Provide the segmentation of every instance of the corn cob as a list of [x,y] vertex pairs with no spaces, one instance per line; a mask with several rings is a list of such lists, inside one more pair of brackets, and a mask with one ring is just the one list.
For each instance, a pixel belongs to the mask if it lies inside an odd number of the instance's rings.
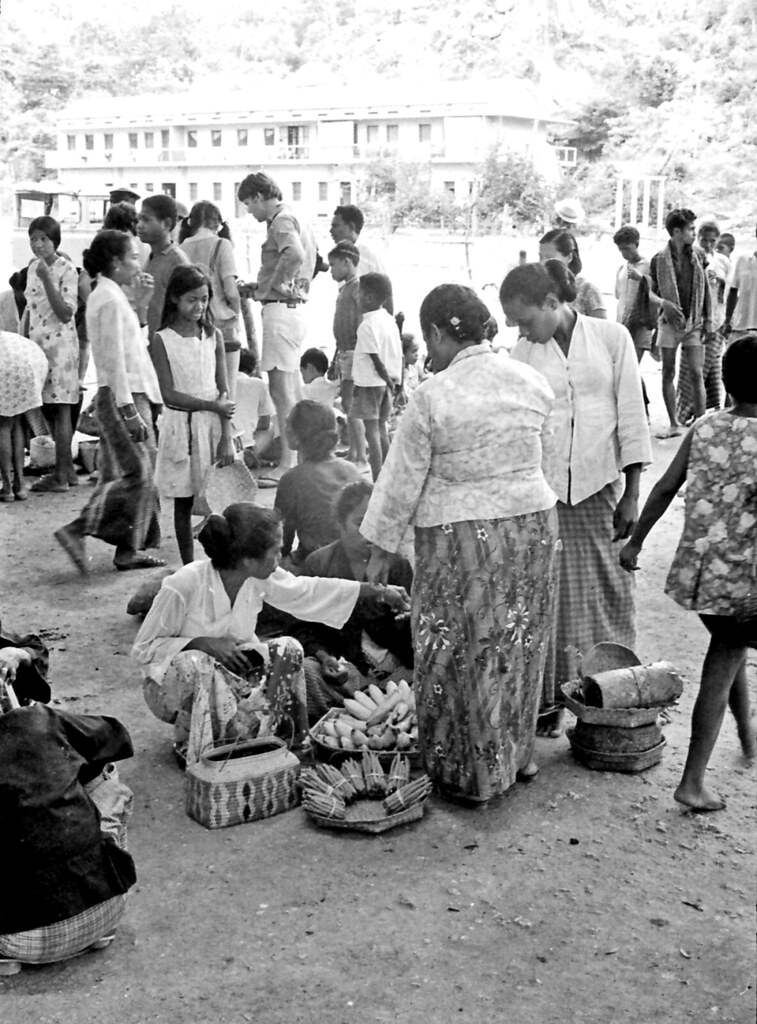
[[365,794],[366,786],[361,766],[357,760],[350,758],[345,761],[341,767],[341,771],[350,781],[358,797]]
[[344,801],[343,795],[338,788],[330,784],[325,783],[323,780],[319,780],[318,784],[314,786],[308,786],[303,789],[303,799],[307,796],[320,796],[328,799],[335,798]]
[[382,766],[376,754],[371,750],[363,750],[363,774],[365,779],[367,794],[370,796],[384,796],[386,792],[386,776]]
[[345,804],[338,796],[327,797],[320,794],[316,794],[307,792],[303,801],[303,806],[305,810],[326,818],[345,819]]
[[335,793],[347,800],[352,798],[357,794],[351,782],[341,771],[330,765],[323,764],[318,766],[317,770],[321,777],[325,781],[333,787]]
[[330,787],[313,768],[307,767],[301,770],[299,778],[300,784],[304,790],[312,790],[324,793]]
[[387,796],[383,803],[387,813],[392,814],[405,809],[419,802],[427,797],[431,791],[432,787],[431,781],[428,776],[424,775]]
[[409,764],[407,760],[398,754],[394,757],[387,776],[387,780],[386,793],[390,794],[405,785],[409,779]]

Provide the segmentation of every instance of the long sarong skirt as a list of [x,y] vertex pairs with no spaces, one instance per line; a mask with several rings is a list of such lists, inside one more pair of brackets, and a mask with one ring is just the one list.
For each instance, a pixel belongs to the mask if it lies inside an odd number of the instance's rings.
[[476,802],[501,794],[513,784],[517,772],[531,761],[543,677],[553,619],[557,533],[557,517],[554,509],[505,519],[469,521],[415,529],[416,560],[412,607],[415,665],[414,681],[418,711],[420,744],[426,771],[446,795]]
[[635,644],[635,609],[633,576],[621,568],[618,558],[620,544],[613,542],[613,517],[620,485],[611,483],[575,506],[558,502],[557,508],[561,543],[554,657],[550,654],[544,683],[543,710],[565,703],[559,686],[574,677],[579,666],[577,656],[586,654],[597,642],[612,641],[633,648]]
[[102,386],[97,392],[95,409],[100,429],[100,440],[98,448],[98,482],[86,506],[80,515],[83,533],[118,547],[140,550],[146,547],[157,547],[161,541],[158,516],[159,506],[157,491],[153,482],[152,463],[147,445],[133,440],[126,428],[110,388]]

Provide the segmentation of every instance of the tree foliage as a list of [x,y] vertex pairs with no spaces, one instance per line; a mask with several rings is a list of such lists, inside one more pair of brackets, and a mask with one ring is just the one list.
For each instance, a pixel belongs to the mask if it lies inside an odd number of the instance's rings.
[[257,0],[219,0],[202,8],[165,0],[131,8],[106,0],[5,0],[0,38],[0,108],[3,112],[0,172],[21,176],[41,173],[43,150],[55,128],[56,113],[72,98],[98,91],[114,95],[180,91],[210,74],[223,74],[231,84],[269,80],[273,92],[279,80],[344,83],[345,99],[353,83],[373,73],[417,79],[520,76],[528,79],[575,120],[573,138],[588,160],[610,167],[632,164],[649,173],[676,173],[693,206],[727,212],[751,186],[757,156],[757,5],[754,0],[577,0],[469,0],[452,8],[434,0],[281,0],[274,11]]
[[479,192],[476,204],[481,225],[493,229],[514,225],[520,227],[540,224],[544,217],[544,212],[550,208],[554,198],[553,189],[540,174],[536,172],[529,158],[523,154],[511,152],[501,153],[493,149],[480,170],[479,179]]

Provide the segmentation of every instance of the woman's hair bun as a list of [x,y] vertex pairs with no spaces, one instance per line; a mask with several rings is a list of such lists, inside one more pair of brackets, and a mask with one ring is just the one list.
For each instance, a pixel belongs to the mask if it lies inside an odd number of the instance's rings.
[[574,301],[577,294],[577,290],[574,275],[570,270],[562,261],[555,259],[545,260],[544,267],[555,287],[555,293],[560,301],[569,303]]
[[219,560],[223,561],[223,555],[229,548],[231,541],[231,533],[228,521],[222,514],[212,513],[204,523],[198,535],[198,539],[209,557],[215,562]]

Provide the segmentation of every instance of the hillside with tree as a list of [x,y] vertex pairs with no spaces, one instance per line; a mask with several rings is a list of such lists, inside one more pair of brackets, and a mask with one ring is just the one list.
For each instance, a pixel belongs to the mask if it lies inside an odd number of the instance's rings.
[[[0,104],[5,113],[0,144],[6,182],[43,175],[44,151],[53,145],[56,116],[71,100],[93,94],[128,96],[151,91],[178,92],[209,78],[233,91],[243,90],[254,104],[255,91],[275,89],[276,82],[341,83],[347,96],[351,83],[371,74],[396,78],[522,78],[534,84],[574,122],[561,142],[579,147],[583,159],[563,188],[581,197],[588,209],[605,214],[612,206],[612,184],[617,166],[669,176],[668,200],[689,204],[741,226],[754,220],[751,190],[757,158],[757,6],[749,0],[575,0],[472,0],[453,8],[433,0],[283,0],[274,13],[263,3],[176,4],[156,2],[130,11],[107,0],[66,2],[3,3],[0,39]],[[508,190],[524,198],[517,216],[528,220],[531,201],[540,202],[545,183],[531,180],[526,170],[507,165],[482,167],[482,183],[491,185],[490,199],[500,202]],[[413,179],[412,171],[401,168],[376,168],[377,176]],[[411,179],[407,199],[412,216],[413,186]]]

